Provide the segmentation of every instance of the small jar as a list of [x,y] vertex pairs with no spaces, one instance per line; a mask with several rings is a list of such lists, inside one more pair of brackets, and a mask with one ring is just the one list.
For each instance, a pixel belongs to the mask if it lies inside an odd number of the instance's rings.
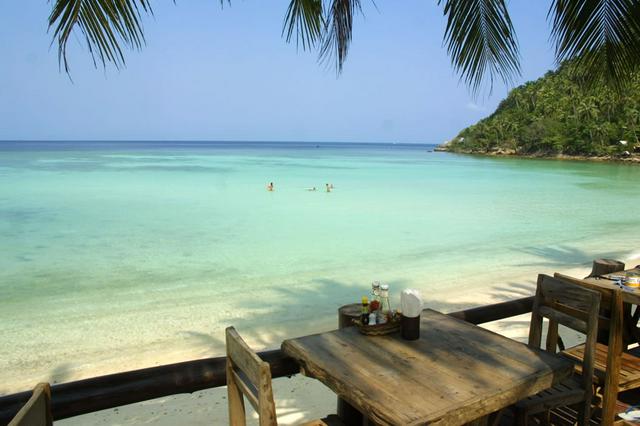
[[636,288],[640,288],[640,278],[636,276],[631,276],[627,277],[625,284],[628,288],[629,287],[636,289]]
[[373,312],[369,314],[368,326],[369,325],[375,325],[377,324],[376,319],[376,314],[377,313]]

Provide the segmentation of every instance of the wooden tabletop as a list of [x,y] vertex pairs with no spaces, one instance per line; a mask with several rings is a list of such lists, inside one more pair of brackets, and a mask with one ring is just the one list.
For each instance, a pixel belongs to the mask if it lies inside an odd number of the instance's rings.
[[414,341],[403,341],[398,334],[383,336],[364,336],[354,327],[287,340],[282,343],[282,350],[300,363],[302,372],[321,381],[337,394],[377,423],[384,425],[463,424],[482,417],[554,385],[571,374],[574,366],[571,362],[527,346],[476,326],[432,310],[424,310],[421,321],[421,339]]
[[[640,274],[640,269],[635,268],[623,271],[607,274],[600,277],[591,277],[584,279],[587,281],[608,288],[618,288],[618,287],[613,280],[614,277],[627,276],[630,274]],[[622,298],[625,303],[640,305],[640,289],[632,290],[628,288],[624,288],[622,294]]]

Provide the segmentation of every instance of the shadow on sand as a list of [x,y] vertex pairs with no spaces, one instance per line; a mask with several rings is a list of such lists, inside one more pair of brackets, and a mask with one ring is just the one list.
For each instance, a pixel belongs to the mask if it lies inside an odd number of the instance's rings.
[[600,252],[590,252],[574,247],[567,245],[561,245],[557,246],[544,246],[540,247],[532,246],[518,247],[513,250],[529,255],[537,257],[540,261],[516,265],[519,266],[537,266],[547,268],[565,268],[571,265],[589,267],[594,258],[621,258],[625,257],[625,252],[621,250],[620,251]]

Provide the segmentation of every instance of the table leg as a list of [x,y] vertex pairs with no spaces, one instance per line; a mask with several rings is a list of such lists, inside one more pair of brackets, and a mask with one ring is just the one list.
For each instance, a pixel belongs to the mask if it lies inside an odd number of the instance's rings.
[[611,317],[607,363],[605,382],[603,393],[602,416],[602,426],[610,426],[614,423],[616,402],[618,393],[619,376],[621,360],[621,356],[623,349],[623,304],[619,292],[614,292],[614,305]]
[[[337,398],[337,414],[346,425],[352,425],[359,426],[363,424],[363,415],[354,407],[347,402],[340,398]],[[346,327],[353,326],[352,319],[359,317],[361,310],[361,304],[351,304],[340,307],[338,311],[338,328],[341,329]]]
[[628,331],[630,336],[630,340],[629,344],[640,343],[640,330],[638,327],[638,323],[640,320],[640,306],[635,305],[635,309],[632,315],[631,312],[631,305],[629,311],[629,317],[625,319],[625,326]]
[[489,424],[489,416],[484,416],[466,424],[468,426],[488,426]]
[[363,425],[363,415],[354,407],[342,399],[338,397],[337,406],[337,413],[340,418],[345,425],[354,426],[359,426]]

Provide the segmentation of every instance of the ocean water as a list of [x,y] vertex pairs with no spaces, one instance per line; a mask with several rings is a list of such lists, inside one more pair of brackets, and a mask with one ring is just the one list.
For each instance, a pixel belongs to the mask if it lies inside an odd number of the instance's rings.
[[[501,282],[589,263],[596,256],[624,257],[639,248],[640,167],[618,164],[475,157],[432,152],[432,145],[258,143],[81,142],[1,142],[0,151],[0,394],[30,387],[37,379],[57,381],[223,353],[223,329],[232,323],[258,346],[276,346],[284,337],[334,326],[337,306],[358,301],[374,279],[390,283],[392,291],[407,287],[421,288],[426,298]],[[331,194],[324,191],[326,182],[336,186]],[[265,185],[272,180],[276,191],[266,192]]]

